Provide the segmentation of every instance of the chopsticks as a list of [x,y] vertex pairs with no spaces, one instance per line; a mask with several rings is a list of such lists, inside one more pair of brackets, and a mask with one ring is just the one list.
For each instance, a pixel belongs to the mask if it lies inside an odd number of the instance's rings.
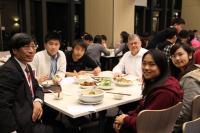
[[131,96],[131,94],[124,93],[112,92],[105,92],[108,93],[115,94],[119,94],[124,95]]

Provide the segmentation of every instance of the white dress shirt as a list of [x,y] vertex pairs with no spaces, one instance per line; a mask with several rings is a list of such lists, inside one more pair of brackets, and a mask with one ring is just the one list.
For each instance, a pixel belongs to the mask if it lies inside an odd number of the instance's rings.
[[126,52],[120,60],[120,62],[113,68],[113,72],[116,73],[123,73],[127,74],[132,75],[135,77],[137,77],[141,79],[142,77],[142,71],[141,67],[142,61],[142,56],[148,51],[146,50],[147,49],[141,48],[138,53],[134,56],[131,54],[131,51]]
[[[33,67],[31,68],[36,71],[35,74],[36,72],[36,77],[40,77],[42,75],[48,75],[48,77],[51,73],[51,58],[49,54],[48,54],[46,50],[42,50],[44,51],[37,52],[35,55],[33,61],[29,64]],[[64,52],[63,52],[59,50],[58,52],[57,67],[56,74],[60,76],[62,78],[66,77],[65,76],[66,68],[66,58]]]
[[[21,62],[16,58],[15,59],[19,64],[23,71],[26,78],[27,82],[29,85],[30,88],[32,86],[33,88],[33,86],[32,82],[29,82],[28,77],[28,76],[25,70],[27,66]],[[43,103],[43,101],[39,98],[34,98],[36,99],[33,98],[34,101],[33,102],[39,101],[42,105]]]

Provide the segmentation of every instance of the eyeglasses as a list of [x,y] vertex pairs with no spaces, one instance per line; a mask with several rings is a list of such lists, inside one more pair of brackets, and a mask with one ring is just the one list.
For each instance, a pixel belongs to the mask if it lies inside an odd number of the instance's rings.
[[22,47],[26,50],[30,50],[30,48],[34,50],[36,50],[38,47],[38,45],[26,45]]

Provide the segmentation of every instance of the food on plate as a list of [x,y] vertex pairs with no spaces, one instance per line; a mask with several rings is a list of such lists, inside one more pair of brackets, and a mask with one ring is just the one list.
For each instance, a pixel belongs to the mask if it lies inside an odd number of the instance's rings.
[[95,86],[96,84],[96,82],[92,81],[91,82],[87,81],[83,81],[85,82],[79,84],[82,86]]
[[99,86],[111,86],[111,80],[108,78],[102,78],[102,80],[100,82]]
[[134,82],[131,80],[126,79],[122,77],[116,77],[112,79],[115,79],[113,80],[119,83],[125,83],[130,84]]

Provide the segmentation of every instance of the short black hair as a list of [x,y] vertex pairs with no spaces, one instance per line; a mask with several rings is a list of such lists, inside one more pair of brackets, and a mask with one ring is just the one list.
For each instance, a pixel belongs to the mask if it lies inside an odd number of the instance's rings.
[[103,40],[107,41],[107,39],[106,35],[101,35],[102,39]]
[[84,40],[94,41],[93,40],[93,38],[91,34],[87,34],[84,36]]
[[179,33],[179,37],[182,38],[189,38],[190,34],[189,31],[185,30],[181,30]]
[[166,32],[166,38],[168,39],[172,39],[173,37],[173,36],[177,35],[177,31],[176,28],[172,27],[168,28],[167,27],[165,34]]
[[96,35],[94,38],[94,43],[97,43],[102,44],[102,39],[101,35]]
[[60,43],[61,41],[60,33],[59,33],[55,31],[52,32],[49,32],[45,37],[45,43],[46,43],[50,40],[58,40]]
[[176,18],[171,21],[171,25],[178,24],[185,24],[185,20],[181,18]]
[[17,33],[13,35],[10,41],[10,52],[12,57],[13,55],[13,51],[11,50],[16,49],[18,49],[25,46],[26,45],[33,41],[35,43],[36,43],[35,38],[30,35],[29,35],[26,33]]
[[77,45],[80,46],[86,50],[87,48],[87,44],[81,39],[76,39],[78,40],[74,40],[72,46],[72,51]]

